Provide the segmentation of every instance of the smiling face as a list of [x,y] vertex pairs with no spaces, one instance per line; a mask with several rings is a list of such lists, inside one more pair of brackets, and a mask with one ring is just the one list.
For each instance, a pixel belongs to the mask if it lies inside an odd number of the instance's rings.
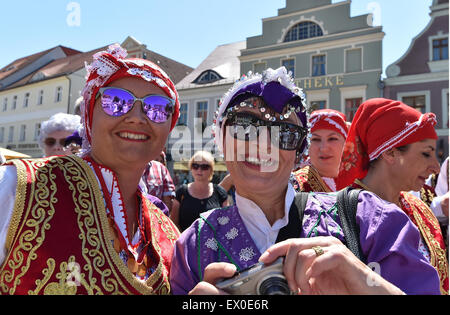
[[[237,191],[242,196],[253,196],[255,192],[272,194],[278,189],[284,190],[287,186],[290,174],[295,164],[296,154],[296,150],[282,150],[274,146],[271,140],[271,130],[260,133],[258,138],[247,141],[235,139],[232,134],[233,126],[224,126],[224,151],[225,161],[232,178]],[[267,120],[258,108],[240,108],[235,112],[242,113],[247,113],[253,115],[262,120]],[[293,124],[300,125],[298,117],[294,114],[284,121]]]
[[410,144],[404,152],[397,150],[398,154],[395,155],[395,164],[392,164],[391,170],[393,171],[392,178],[398,180],[402,190],[405,191],[419,191],[423,186],[427,178],[433,173],[439,172],[439,163],[436,157],[436,140],[431,139],[427,139],[422,141]]
[[[143,111],[141,102],[137,101],[129,112],[122,116],[118,117],[113,117],[106,114],[101,105],[101,99],[97,98],[94,109],[92,127],[91,155],[96,161],[117,171],[118,168],[125,168],[135,167],[144,168],[148,162],[158,157],[167,139],[169,133],[171,121],[170,117],[166,122],[158,124],[151,122]],[[166,95],[161,89],[141,79],[129,77],[113,81],[109,86],[125,89],[133,93],[136,97],[140,98],[152,94]]]
[[321,176],[334,178],[338,175],[342,154],[345,142],[345,138],[340,134],[334,131],[325,129],[320,129],[313,132],[312,131],[311,142],[309,149],[309,155],[312,165],[317,169]]

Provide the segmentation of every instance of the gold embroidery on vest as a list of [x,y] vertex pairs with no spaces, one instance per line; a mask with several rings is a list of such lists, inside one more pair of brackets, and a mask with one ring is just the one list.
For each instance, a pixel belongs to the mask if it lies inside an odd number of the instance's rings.
[[[91,177],[91,169],[86,165],[84,161],[76,157],[72,156],[73,161],[65,162],[65,177],[70,185],[70,189],[78,190],[78,199],[73,199],[76,206],[74,210],[77,214],[77,222],[80,234],[78,236],[82,243],[82,255],[86,264],[83,268],[88,271],[87,274],[89,286],[88,291],[89,294],[102,294],[106,293],[111,294],[130,293],[126,288],[124,284],[120,282],[117,276],[110,268],[106,268],[105,265],[109,265],[105,256],[105,247],[102,241],[102,231],[108,231],[101,228],[99,221],[95,216],[97,212],[106,212],[102,199],[101,203],[94,204],[94,199],[99,199],[94,190],[87,194],[80,191],[90,187],[92,188],[98,186],[96,178]],[[101,287],[97,283],[97,279],[93,276],[94,272],[100,276],[101,282]],[[76,182],[76,185],[71,184]]]
[[[305,166],[295,173],[296,177],[303,179],[307,182],[306,183],[310,185],[313,192],[331,192],[330,188],[327,186],[318,172],[313,166]],[[304,184],[305,184],[302,180],[298,180],[300,191],[304,191]]]
[[[115,268],[111,268],[111,272],[116,278],[123,289],[125,294],[131,294],[120,281],[119,275],[116,273],[116,267],[120,273],[128,282],[131,286],[142,294],[155,294],[154,290],[141,281],[140,281],[132,274],[116,252],[110,240],[110,230],[103,197],[95,175],[90,166],[80,159],[80,165],[83,169],[90,183],[95,183],[95,185],[91,185],[93,198],[95,204],[94,218],[102,232],[100,239],[102,247],[105,253],[109,253],[106,256],[106,262],[110,265],[114,266]],[[162,266],[158,266],[157,270],[151,277],[158,273]],[[159,279],[155,278],[155,282]],[[71,156],[75,159],[77,157]]]
[[[77,223],[80,232],[78,236],[82,243],[82,256],[85,261],[80,266],[80,271],[81,282],[89,294],[132,294],[122,279],[126,280],[131,287],[143,294],[170,294],[170,285],[162,257],[155,271],[149,278],[146,283],[138,280],[128,269],[114,249],[109,239],[109,228],[104,201],[95,174],[85,161],[75,156],[51,158],[47,164],[48,159],[32,160],[17,162],[18,178],[16,203],[13,217],[8,236],[10,246],[15,245],[14,252],[9,254],[5,262],[12,271],[0,270],[0,292],[14,294],[21,277],[25,275],[30,266],[31,260],[37,259],[36,251],[43,243],[45,239],[45,232],[51,228],[50,223],[55,211],[53,206],[57,201],[55,197],[57,190],[53,169],[58,168],[62,171],[71,191],[77,217]],[[35,281],[36,289],[28,292],[30,294],[37,294],[44,288],[44,294],[75,294],[77,289],[66,285],[64,277],[68,275],[67,263],[60,263],[61,272],[56,275],[60,282],[46,285],[54,271],[55,261],[50,258],[46,261],[48,267],[42,271],[43,279]],[[165,221],[165,217],[155,218],[153,213],[159,213],[149,201],[145,200],[151,213],[152,219],[152,244],[161,258],[161,250],[153,234],[157,220],[161,222],[171,241],[177,237],[177,231],[172,230],[170,223]],[[37,177],[31,178],[30,193],[30,200],[25,205],[25,191],[27,174],[26,167],[31,169],[30,175]],[[101,284],[97,282],[96,274],[101,278]],[[10,290],[6,283],[10,284],[15,281]],[[154,289],[150,286],[158,283],[158,287]],[[24,261],[25,254],[29,254],[28,259]],[[20,269],[21,274],[16,275]],[[31,208],[34,201],[35,205]]]
[[33,291],[31,290],[27,293],[30,295],[37,295],[42,289],[50,279],[55,269],[56,264],[55,260],[51,258],[47,260],[47,264],[48,268],[44,269],[42,272],[44,276],[43,280],[37,279],[35,282],[36,286],[37,286],[35,290]]
[[[56,274],[56,278],[60,281],[58,282],[53,282],[47,285],[44,290],[44,295],[76,295],[77,291],[79,285],[83,285],[88,290],[89,285],[85,282],[78,267],[74,269],[75,263],[75,257],[71,256],[68,262],[62,262],[60,265],[60,272]],[[74,276],[76,281],[72,281],[72,276]],[[74,272],[77,274],[75,275],[71,274]]]
[[429,227],[425,223],[419,212],[421,212],[432,225],[434,229],[441,230],[438,222],[434,215],[425,203],[409,193],[402,193],[405,205],[411,208],[421,234],[427,245],[430,252],[431,259],[430,264],[436,268],[439,274],[440,282],[440,289],[442,294],[449,294],[443,288],[443,280],[448,277],[448,264],[446,256],[446,250],[441,248],[440,244],[434,237]]
[[[36,174],[36,180],[33,181],[32,190],[35,203],[31,209],[32,202],[32,198],[28,201],[28,205],[26,205],[25,219],[23,225],[18,228],[17,238],[18,245],[9,257],[8,266],[13,270],[10,272],[1,272],[0,283],[15,281],[9,290],[8,294],[14,294],[17,286],[20,282],[20,280],[27,272],[32,262],[38,258],[36,253],[37,249],[44,243],[46,233],[51,227],[49,223],[53,217],[55,210],[53,206],[57,201],[54,196],[57,190],[56,184],[53,180],[56,176],[51,174],[49,168],[41,168]],[[30,167],[39,166],[42,160],[27,160],[23,162]],[[2,291],[6,293],[8,289],[7,285],[2,285]],[[23,180],[23,176],[18,174],[17,178]],[[18,173],[25,168],[18,169]],[[24,256],[28,256],[25,263]],[[21,212],[25,209],[17,210]],[[22,271],[16,275],[19,270]],[[47,183],[50,182],[50,187]],[[22,231],[27,228],[27,231]]]

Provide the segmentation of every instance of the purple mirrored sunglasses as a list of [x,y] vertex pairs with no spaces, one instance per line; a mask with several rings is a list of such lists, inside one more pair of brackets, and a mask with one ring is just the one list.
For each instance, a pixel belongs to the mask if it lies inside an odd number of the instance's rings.
[[137,100],[142,103],[142,108],[147,117],[154,123],[162,123],[166,122],[174,111],[175,106],[175,102],[173,99],[160,95],[148,95],[142,98],[137,98],[134,94],[127,90],[115,87],[105,87],[100,89],[95,99],[101,97],[101,104],[104,111],[107,114],[114,117],[119,117],[124,115],[132,109]]

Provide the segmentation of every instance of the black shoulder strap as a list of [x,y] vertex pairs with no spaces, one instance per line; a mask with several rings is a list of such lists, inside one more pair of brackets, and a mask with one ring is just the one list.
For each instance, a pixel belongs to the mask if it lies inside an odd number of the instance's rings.
[[309,194],[305,192],[298,192],[295,196],[289,212],[289,220],[288,225],[283,228],[279,231],[276,243],[292,238],[299,238],[302,230],[303,214],[305,209]]
[[365,258],[361,248],[359,236],[360,236],[360,230],[358,225],[356,221],[356,214],[358,202],[358,197],[361,190],[359,189],[352,189],[351,187],[347,187],[337,193],[337,202],[339,217],[341,221],[341,225],[347,242],[347,246],[352,252],[352,253],[362,261],[365,262]]

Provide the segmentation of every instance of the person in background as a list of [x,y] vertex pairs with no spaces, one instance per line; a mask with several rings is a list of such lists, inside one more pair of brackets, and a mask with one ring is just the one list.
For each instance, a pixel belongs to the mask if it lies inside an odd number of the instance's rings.
[[214,172],[214,157],[208,151],[197,151],[189,161],[189,168],[194,179],[194,182],[182,185],[176,192],[176,197],[173,203],[172,210],[170,217],[179,228],[182,231],[189,227],[199,216],[201,213],[211,209],[223,207],[228,204],[227,197],[227,192],[222,187],[211,182]]
[[167,206],[168,212],[166,215],[170,214],[172,207],[172,202],[175,197],[175,187],[171,176],[169,171],[165,165],[165,155],[162,151],[157,160],[151,161],[145,171],[142,177],[144,191],[150,195],[156,197],[162,201]]
[[415,109],[399,101],[381,98],[375,98],[367,101],[360,105],[355,115],[345,144],[341,167],[338,179],[338,189],[351,186],[373,192],[382,199],[397,206],[404,211],[419,230],[421,235],[419,249],[438,272],[441,283],[441,294],[448,294],[448,275],[449,271],[445,245],[439,223],[432,211],[422,200],[412,195],[408,191],[417,191],[422,188],[430,174],[439,172],[439,165],[436,155],[436,143],[437,135],[435,130],[436,118],[432,112],[423,114]]
[[66,138],[70,136],[79,129],[81,120],[80,116],[62,113],[57,113],[48,120],[43,122],[41,125],[40,133],[38,142],[40,147],[44,153],[44,157],[72,154],[72,152],[65,147]]
[[148,163],[159,155],[179,116],[179,99],[174,84],[159,66],[147,60],[127,57],[128,52],[116,44],[93,55],[93,62],[87,66],[87,80],[82,92],[84,100],[81,107],[83,129],[81,133],[83,140],[81,157],[76,155],[54,156],[46,158],[13,160],[0,167],[0,294],[5,295],[104,295],[171,294],[168,278],[170,270],[174,243],[180,233],[157,203],[158,199],[145,194],[139,190],[139,182]]
[[309,118],[311,129],[310,145],[308,150],[309,156],[309,160],[298,170],[293,173],[293,181],[294,187],[297,191],[312,192],[327,192],[336,191],[336,186],[335,179],[338,175],[343,150],[348,131],[345,115],[338,111],[330,109],[324,109],[312,112]]
[[[283,273],[292,292],[304,294],[403,294],[439,294],[439,279],[435,270],[418,250],[419,233],[405,213],[393,204],[388,204],[370,192],[361,192],[357,206],[356,221],[359,227],[359,238],[363,254],[360,261],[345,245],[346,240],[336,205],[336,194],[309,193],[302,222],[296,206],[298,198],[289,180],[291,173],[296,161],[306,148],[308,134],[305,98],[285,67],[275,70],[269,69],[261,74],[249,74],[236,83],[222,98],[215,125],[215,141],[224,158],[236,189],[236,205],[204,212],[176,241],[170,278],[173,294],[223,294],[215,285],[218,281],[261,262],[269,264],[279,257],[284,257]],[[378,264],[380,275],[368,267],[369,263]],[[288,130],[291,137],[281,136]],[[370,284],[368,279],[376,280]]]
[[235,189],[231,175],[228,173],[222,180],[218,185],[225,189],[230,196],[231,194],[231,199],[229,202],[230,206],[231,204],[235,204]]

